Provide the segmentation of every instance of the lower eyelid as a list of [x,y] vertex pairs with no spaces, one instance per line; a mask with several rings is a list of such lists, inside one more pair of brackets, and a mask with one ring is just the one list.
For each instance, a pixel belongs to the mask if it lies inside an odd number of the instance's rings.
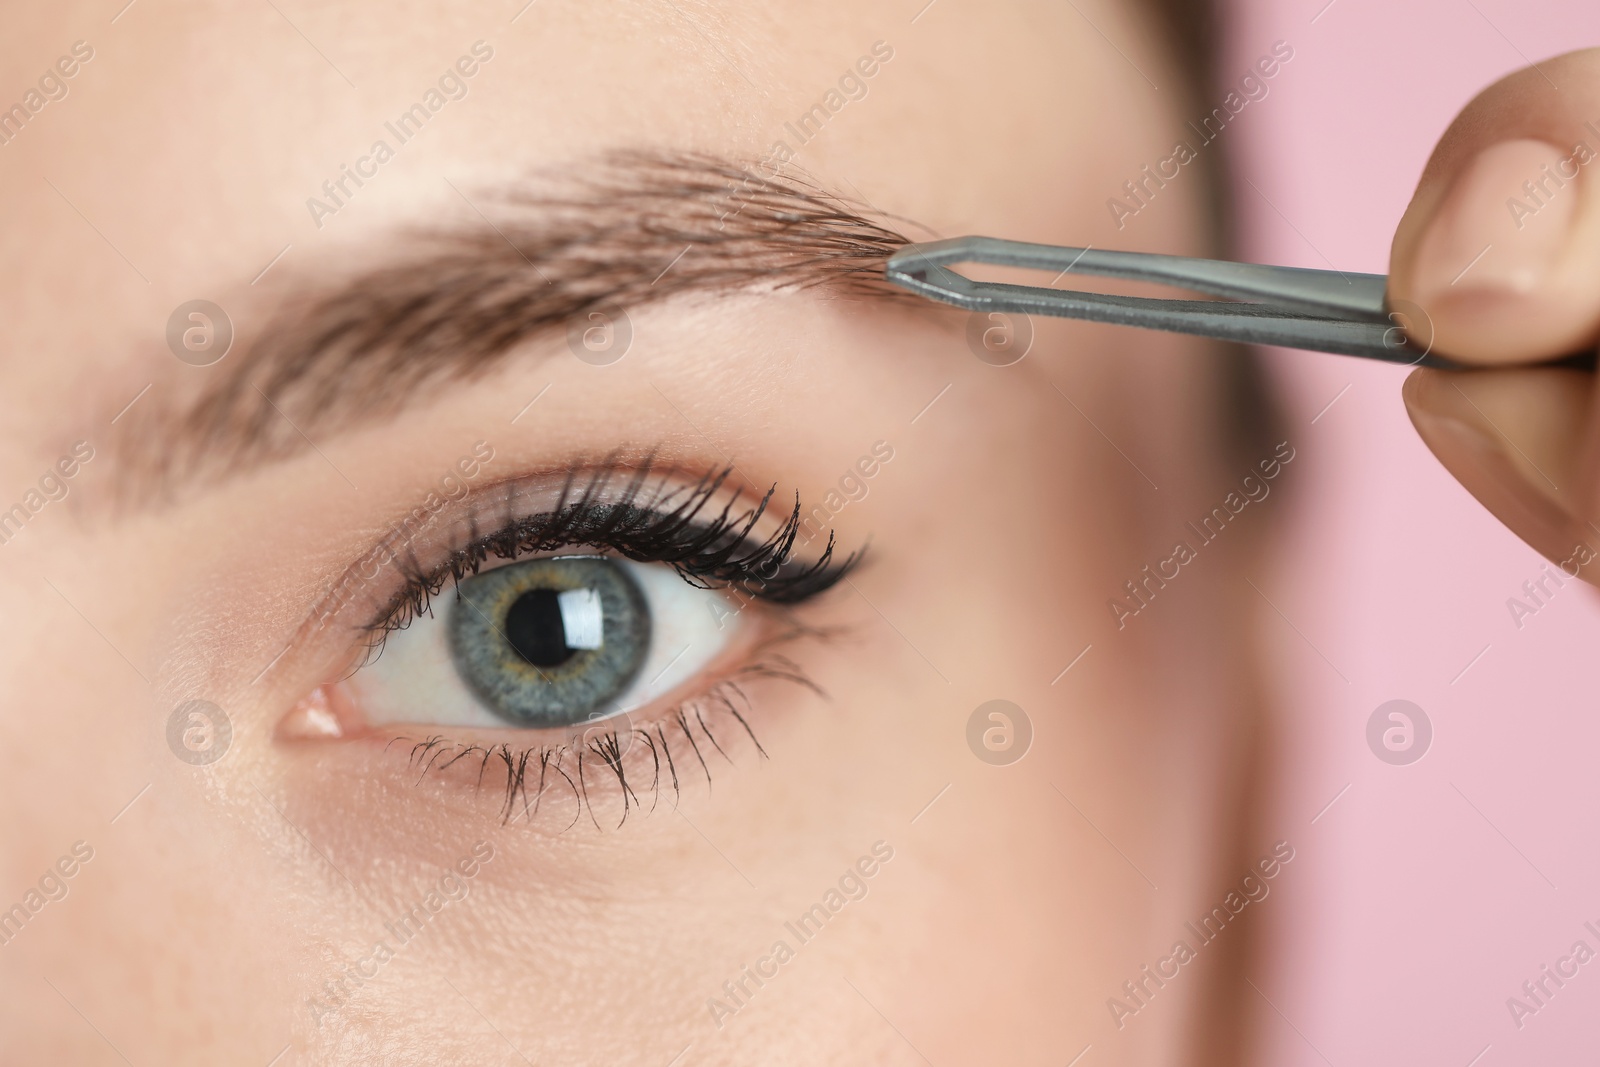
[[430,734],[372,730],[355,739],[363,748],[383,751],[385,768],[413,785],[431,784],[433,797],[469,796],[480,810],[492,808],[502,823],[541,821],[540,827],[560,832],[581,820],[605,829],[664,802],[672,805],[685,790],[706,787],[720,768],[768,755],[758,736],[762,704],[782,691],[761,681],[787,681],[813,692],[821,692],[783,651],[794,642],[827,636],[782,619],[771,619],[779,626],[745,650],[749,660],[723,673],[691,695],[627,718],[625,726],[610,720],[592,725],[581,738],[561,735],[559,731],[472,730]]

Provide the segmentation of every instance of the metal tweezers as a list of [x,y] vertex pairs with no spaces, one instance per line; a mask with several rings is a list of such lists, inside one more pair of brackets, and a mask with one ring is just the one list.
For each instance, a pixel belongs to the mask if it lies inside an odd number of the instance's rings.
[[[925,297],[972,311],[1054,316],[1140,327],[1246,343],[1351,355],[1398,364],[1452,368],[1461,364],[1431,353],[1432,325],[1421,308],[1387,302],[1385,275],[1280,267],[1174,256],[1066,247],[971,236],[905,246],[889,258],[885,273],[891,283]],[[1141,298],[973,280],[948,269],[958,263],[982,263],[1055,272],[1055,278],[1072,273],[1159,283],[1226,299],[1200,300]]]

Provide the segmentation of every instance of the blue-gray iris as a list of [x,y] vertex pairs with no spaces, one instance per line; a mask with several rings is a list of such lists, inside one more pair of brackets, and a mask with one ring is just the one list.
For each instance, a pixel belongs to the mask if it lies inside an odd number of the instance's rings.
[[566,556],[531,560],[490,570],[461,582],[448,619],[451,655],[458,673],[491,711],[517,726],[547,728],[569,726],[604,717],[620,710],[615,701],[635,679],[650,647],[650,621],[646,599],[635,581],[615,562],[607,558]]

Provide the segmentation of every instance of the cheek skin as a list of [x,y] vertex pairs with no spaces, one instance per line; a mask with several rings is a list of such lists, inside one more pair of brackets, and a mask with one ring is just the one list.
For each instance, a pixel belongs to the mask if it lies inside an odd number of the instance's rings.
[[[1144,507],[1138,476],[1100,461],[1106,445],[1093,425],[1063,420],[1031,380],[986,377],[962,362],[929,368],[961,373],[937,420],[918,422],[920,437],[902,439],[870,498],[837,518],[846,544],[872,536],[879,556],[823,616],[850,628],[848,654],[824,651],[811,659],[824,689],[841,696],[835,705],[806,705],[793,732],[771,738],[772,762],[740,769],[688,816],[758,883],[807,884],[826,863],[818,854],[774,855],[771,827],[789,826],[784,842],[878,837],[891,832],[946,782],[961,783],[970,801],[927,829],[902,830],[929,852],[909,869],[986,857],[978,883],[923,878],[884,893],[900,914],[950,925],[949,913],[990,878],[1027,903],[999,936],[1020,963],[1013,1003],[1029,1003],[1028,981],[1073,1003],[1095,1003],[1088,987],[1119,950],[1069,924],[1058,929],[1059,943],[1073,946],[1081,965],[1065,975],[1034,956],[1039,918],[1059,908],[1064,884],[1080,910],[1114,916],[1117,928],[1138,929],[1149,920],[1144,899],[1124,892],[1122,860],[1097,850],[1093,836],[1064,835],[1042,804],[1062,804],[1050,783],[1076,782],[1075,792],[1126,812],[1118,840],[1137,843],[1163,823],[1164,779],[1141,751],[1161,726],[1148,694],[1127,680],[1143,676],[1142,643],[1108,644],[1071,677],[1075,690],[1048,684],[1079,646],[1062,650],[1059,635],[1097,632],[1105,594],[1133,554],[1124,536]],[[871,438],[882,416],[870,398],[901,383],[873,381],[864,360],[854,365],[859,391],[843,396],[826,386],[835,377],[813,357],[805,383],[790,377],[783,404],[750,393],[740,403],[765,405],[756,416],[794,419],[796,436],[817,438],[804,451],[813,485],[829,485],[852,456],[851,437]],[[1006,779],[982,779],[961,740],[965,717],[976,704],[999,695],[1022,702],[1039,723],[1035,752]],[[619,880],[655,869],[653,860],[627,861],[601,841],[584,843],[551,869],[529,853],[528,868],[562,880],[613,854]],[[839,948],[874,959],[916,940],[910,917],[881,943],[845,942]],[[698,838],[669,831],[659,861],[673,879]],[[1006,552],[971,554],[971,544],[994,536],[996,516],[1004,516]],[[1123,423],[1101,419],[1123,439],[1151,401],[1131,398]],[[855,360],[846,345],[808,341],[796,324],[805,351],[836,351],[841,364]],[[510,862],[504,868],[555,896],[574,889],[566,882],[539,882]],[[968,427],[998,423],[982,453],[970,449]],[[723,398],[688,410],[712,426]],[[795,464],[798,460],[755,456],[752,470]],[[1059,530],[1074,531],[1074,552],[1062,553]],[[924,1023],[935,1031],[950,1028],[933,1010]],[[1098,520],[1085,526],[1079,512],[1087,500]],[[604,877],[584,875],[581,883],[600,893]],[[1019,886],[1049,887],[1037,901]],[[1174,368],[1193,354],[1168,352]],[[979,999],[996,993],[975,988],[966,993]],[[1084,713],[1114,707],[1116,716]]]
[[[572,935],[606,936],[599,918],[564,925],[546,916],[550,902],[583,899],[630,900],[641,885],[705,883],[694,908],[675,909],[685,929],[698,928],[703,910],[756,911],[744,882],[698,836],[703,831],[757,884],[808,886],[833,861],[807,841],[919,839],[933,854],[970,854],[981,822],[1010,820],[1007,836],[980,835],[996,876],[1041,886],[1062,885],[1058,863],[1083,861],[1074,851],[1042,853],[1033,869],[1015,870],[1016,849],[1039,834],[1015,813],[1030,810],[1063,742],[1043,728],[1063,698],[1043,685],[1059,668],[1056,634],[1083,629],[1083,599],[1073,595],[1018,603],[1014,590],[1095,587],[1081,551],[1065,562],[1050,534],[1067,520],[1045,502],[1091,496],[1114,514],[1121,488],[1077,489],[1095,485],[1102,467],[1083,458],[1097,437],[1087,425],[1062,435],[1040,430],[1062,423],[1029,386],[973,379],[877,474],[873,496],[840,514],[844,544],[873,537],[878,560],[819,609],[818,624],[843,628],[846,637],[808,649],[801,662],[836,699],[831,703],[781,684],[752,691],[768,762],[737,752],[732,766],[718,766],[709,792],[685,773],[684,818],[667,809],[601,833],[585,822],[560,835],[500,824],[494,790],[485,803],[445,804],[376,751],[352,760],[343,745],[307,744],[266,775],[286,816],[368,892],[449,866],[479,837],[495,842],[498,857],[479,876],[474,916],[504,915],[512,941]],[[1041,723],[1037,750],[1013,785],[991,794],[959,738],[969,708],[996,695],[997,680],[1006,695],[1025,701]],[[816,406],[799,414],[819,440],[804,465],[813,484],[829,485],[860,450],[841,442],[873,439],[877,417],[865,399],[831,394],[825,367],[814,374]],[[897,889],[887,880],[874,887],[908,915],[940,920],[971,887],[957,882],[934,894],[925,878]],[[1000,453],[1037,458],[999,466],[965,448],[966,430],[991,403],[1015,411],[1028,411],[994,446]],[[908,829],[904,821],[939,788],[941,778],[960,782],[976,808],[955,809],[942,830]],[[984,535],[992,515],[1007,515],[1016,551],[972,557],[965,547]],[[754,913],[717,939],[735,954],[771,933]],[[889,953],[913,932],[897,925],[885,944],[840,939],[834,952]],[[798,458],[767,455],[748,460],[755,471],[800,466]],[[768,399],[774,414],[807,402],[791,381],[785,400]],[[686,967],[697,974],[705,945],[684,944]],[[1068,746],[1093,751],[1107,740],[1086,735]],[[973,619],[1000,619],[1001,625],[973,634]],[[1038,493],[1045,476],[1060,487],[1057,494]],[[336,933],[307,915],[307,929]],[[385,872],[369,888],[360,872]],[[674,1002],[664,997],[654,1010],[671,1014]],[[880,610],[905,631],[903,638],[884,622]],[[640,989],[640,1011],[655,995]],[[710,989],[726,976],[706,973]],[[836,345],[841,363],[856,358]]]
[[[744,773],[763,758],[755,745],[804,724],[808,690],[791,681],[746,674],[749,664],[771,662],[804,675],[806,663],[829,652],[826,639],[793,635],[798,617],[755,602],[743,609],[741,630],[706,669],[643,709],[595,724],[583,736],[592,739],[584,748],[570,731],[441,727],[426,723],[367,726],[360,710],[342,699],[342,685],[324,686],[284,716],[269,755],[285,781],[279,803],[292,822],[337,845],[363,871],[403,856],[424,868],[442,859],[430,846],[436,835],[414,836],[417,825],[435,825],[439,840],[471,831],[533,851],[567,845],[569,831],[610,831],[674,808],[703,801],[708,776],[720,787],[724,775]],[[286,724],[300,724],[321,714],[338,714],[350,735],[341,739],[283,737]],[[621,764],[630,790],[625,804],[622,786],[595,744],[610,744],[613,731],[620,732]],[[565,750],[543,768],[548,793],[540,800],[540,747]],[[679,709],[711,771],[702,768],[676,714]],[[738,683],[731,714],[718,696],[729,679]],[[531,880],[519,874],[509,883],[526,888]],[[623,857],[640,845],[624,837]],[[521,782],[514,795],[507,790],[513,777]],[[585,758],[581,777],[577,761],[580,747]],[[671,782],[674,771],[681,786],[675,795]],[[649,731],[654,746],[638,735]],[[507,760],[495,753],[503,744]]]
[[[1221,559],[1127,641],[1106,636],[1105,592],[1149,558],[1141,533],[1201,510],[1199,351],[1049,325],[1025,363],[1001,372],[971,358],[960,317],[932,318],[763,296],[636,316],[636,348],[611,369],[579,364],[557,337],[502,378],[443,391],[403,424],[316,443],[323,452],[166,510],[74,528],[111,453],[0,556],[0,579],[19,608],[0,621],[6,807],[8,885],[31,885],[65,842],[88,836],[97,856],[5,952],[25,978],[8,991],[0,1022],[26,1062],[100,1063],[108,1035],[136,1062],[268,1062],[290,1041],[284,1062],[479,1064],[494,1056],[636,1064],[758,1062],[789,1054],[842,1064],[909,1059],[887,1016],[937,1062],[1060,1062],[1062,1032],[1102,1032],[1107,979],[1180,915],[1204,911],[1181,887],[1155,899],[1085,817],[1139,860],[1181,866],[1163,842],[1208,839],[1199,740],[1226,731],[1223,637],[1188,633],[1197,618],[1226,630]],[[258,318],[294,272],[339,271],[372,235],[413,224],[480,220],[460,192],[617,146],[653,143],[755,156],[881,35],[896,53],[799,160],[826,183],[947,233],[984,232],[1071,244],[1198,253],[1200,178],[1190,170],[1123,234],[1108,222],[1103,201],[1182,126],[1135,67],[1168,86],[1169,67],[1127,9],[1089,0],[1086,9],[947,7],[892,32],[855,7],[695,9],[727,56],[674,12],[538,4],[514,26],[463,9],[397,21],[358,7],[310,9],[291,26],[197,9],[134,7],[25,144],[65,194],[13,182],[9,233],[35,253],[2,267],[20,312],[7,328],[15,351],[69,353],[62,361],[1,360],[14,443],[53,440],[111,380],[107,417],[165,367],[156,389],[189,387],[154,332],[179,302],[227,289],[239,322]],[[443,799],[373,746],[273,739],[279,717],[333,674],[344,647],[273,662],[319,587],[368,544],[403,475],[438,476],[492,425],[498,470],[659,441],[667,455],[727,454],[758,484],[780,477],[815,502],[879,439],[895,454],[835,520],[846,548],[872,540],[876,560],[811,613],[841,636],[794,653],[830,697],[778,682],[750,687],[768,760],[741,745],[707,787],[687,772],[681,808],[555,834],[500,823],[497,803]],[[370,144],[379,116],[438,77],[437,50],[492,38],[496,60],[327,228],[313,229],[303,203],[335,162]],[[878,839],[896,852],[851,905],[720,1032],[704,1006]],[[320,1027],[305,1006],[482,840],[497,852],[431,926]],[[198,696],[226,706],[236,731],[225,759],[198,767],[175,759],[163,732],[170,708]],[[1007,769],[974,760],[963,731],[975,705],[1013,699],[1033,717],[1034,749]],[[38,8],[6,47],[52,55],[73,35]],[[1096,1057],[1181,1045],[1176,1012],[1145,1020],[1148,1045],[1096,1046]],[[32,446],[11,444],[0,461],[16,487],[39,478]],[[1107,435],[1162,483],[1157,495],[1124,466]],[[513,428],[509,409],[549,385],[552,391]],[[251,277],[291,241],[294,249],[252,289]],[[179,167],[200,131],[207,165]],[[1053,382],[1096,421],[1093,427],[1060,401]],[[1062,665],[1092,642],[1094,650],[1054,685]],[[1109,97],[1114,110],[1061,105]]]
[[[661,942],[679,952],[687,984],[714,990],[727,976],[720,961],[770,941],[772,912],[803,910],[821,874],[837,874],[828,842],[909,841],[903,880],[874,883],[874,900],[898,918],[873,937],[840,935],[823,953],[872,960],[905,953],[932,921],[958,935],[927,950],[936,964],[982,923],[962,903],[973,893],[1006,893],[1018,900],[1017,923],[987,934],[1018,962],[1011,1003],[1028,1004],[1039,990],[1079,999],[1113,947],[1095,945],[1073,926],[1052,933],[1077,953],[1081,968],[1049,971],[1032,953],[1040,938],[1024,928],[1060,911],[1063,896],[1127,929],[1142,924],[1142,903],[1123,891],[1124,872],[1042,812],[1051,781],[1076,781],[1091,797],[1161,796],[1161,783],[1128,777],[1147,717],[1121,677],[1138,677],[1137,656],[1104,644],[1107,660],[1086,660],[1060,688],[1047,686],[1065,660],[1060,635],[1090,632],[1119,552],[1122,531],[1137,513],[1137,478],[1100,462],[1105,442],[1089,424],[1065,421],[1030,379],[996,377],[959,350],[946,362],[937,330],[919,355],[928,377],[911,399],[933,395],[954,371],[957,385],[910,434],[902,431],[869,496],[837,517],[845,545],[873,538],[877,559],[818,618],[849,630],[841,645],[808,652],[805,662],[835,701],[828,703],[781,685],[752,697],[790,725],[759,728],[770,762],[740,754],[718,773],[713,792],[686,789],[683,818],[667,810],[600,834],[586,824],[555,838],[499,825],[495,805],[448,811],[379,759],[352,765],[330,755],[274,756],[267,708],[241,713],[239,749],[209,775],[233,797],[224,805],[191,788],[187,802],[212,821],[260,827],[270,864],[238,892],[306,904],[273,904],[295,959],[279,973],[299,973],[311,989],[326,976],[317,960],[332,947],[378,935],[411,891],[460,859],[478,839],[493,841],[499,855],[480,873],[459,929],[416,958],[475,958],[503,974],[523,974],[542,944],[563,943],[575,969],[604,966],[587,946],[617,936],[613,906],[672,918]],[[800,308],[776,332],[797,338],[795,351],[773,357],[788,372],[783,393],[734,392],[754,419],[791,422],[797,454],[744,451],[751,474],[792,470],[799,485],[827,486],[886,430],[879,396],[910,387],[838,337],[804,324]],[[1004,779],[975,764],[960,739],[970,708],[997,695],[1023,703],[1038,724],[1036,750]],[[641,1027],[673,1016],[682,1003],[661,990],[635,989]],[[736,402],[663,381],[698,419]],[[807,978],[771,1013],[769,1025],[782,1026],[793,1004],[820,993]],[[949,781],[953,791],[927,817],[910,827],[910,816]],[[998,424],[983,451],[971,449],[970,426]],[[702,832],[766,893],[756,895],[702,836]],[[931,1006],[921,1024],[934,1034],[953,1025]],[[1134,841],[1155,815],[1141,813],[1118,840]],[[385,1011],[420,995],[400,988],[384,993]],[[980,878],[946,881],[938,871],[972,867]],[[832,386],[848,369],[859,390],[843,396]],[[998,538],[1007,551],[973,554],[971,545]],[[480,401],[465,395],[459,409],[468,422]],[[650,886],[689,887],[663,901]],[[978,1000],[1001,992],[948,987]],[[1062,552],[1061,530],[1073,530],[1074,552]],[[1149,410],[1145,400],[1130,405],[1129,419]],[[1099,521],[1080,522],[1085,500]],[[1120,718],[1083,713],[1117,707]]]

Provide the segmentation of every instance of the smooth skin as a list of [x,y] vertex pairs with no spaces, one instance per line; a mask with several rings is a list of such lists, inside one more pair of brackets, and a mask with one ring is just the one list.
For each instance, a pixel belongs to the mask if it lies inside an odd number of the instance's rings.
[[[23,901],[80,841],[94,853],[0,950],[0,1059],[8,1063],[179,1064],[1061,1064],[1092,1043],[1095,1064],[1238,1062],[1250,1028],[1241,969],[1251,927],[1231,930],[1119,1029],[1107,1005],[1280,838],[1254,801],[1264,740],[1250,636],[1258,599],[1243,580],[1281,497],[1252,508],[1122,630],[1106,605],[1268,454],[1223,458],[1219,362],[1204,343],[1080,324],[1041,323],[1032,353],[1007,369],[974,358],[963,315],[801,294],[754,294],[639,309],[627,357],[605,368],[578,361],[560,336],[537,341],[486,379],[434,389],[403,416],[319,433],[291,459],[159,500],[126,474],[135,411],[174,411],[209,380],[166,348],[168,315],[196,297],[223,304],[240,331],[230,361],[247,355],[287,293],[407,253],[415,224],[481,227],[496,189],[538,170],[576,177],[603,151],[644,146],[757,159],[880,40],[894,57],[796,158],[821,184],[933,229],[1203,255],[1204,171],[1192,166],[1120,233],[1104,202],[1183,135],[1175,68],[1130,4],[880,5],[586,4],[168,3],[145,0],[121,11],[58,3],[13,13],[0,46],[0,71],[44,71],[81,39],[95,54],[0,154],[0,283],[8,308],[0,334],[0,492],[9,506],[83,440],[95,457],[0,550],[0,908]],[[872,542],[870,565],[797,617],[843,634],[787,650],[829,698],[787,683],[752,685],[751,723],[769,758],[747,743],[622,827],[553,821],[501,823],[499,787],[418,775],[383,737],[284,742],[277,729],[296,704],[349,666],[359,638],[352,626],[303,636],[317,599],[481,440],[493,445],[492,478],[552,469],[630,446],[694,474],[733,461],[754,487],[818,502],[881,440],[895,455],[833,522],[846,549]],[[470,85],[333,217],[314,220],[305,203],[478,40],[495,50]],[[854,900],[729,1019],[707,1007],[878,842],[893,853]],[[993,698],[1015,701],[1034,723],[1032,750],[1010,768],[981,763],[965,740],[972,710]],[[225,708],[234,730],[225,758],[202,767],[177,760],[165,734],[174,708],[197,698]],[[380,966],[369,957],[395,919],[477,856],[467,891]],[[364,981],[331,1015],[313,1001],[350,966]]]
[[[0,484],[9,505],[84,440],[95,457],[1,549],[0,907],[50,896],[0,948],[0,1060],[19,1063],[1061,1064],[1092,1043],[1096,1064],[1237,1062],[1250,1019],[1234,998],[1248,927],[1232,930],[1119,1030],[1105,1004],[1278,839],[1251,799],[1262,732],[1254,688],[1247,561],[1260,528],[1214,546],[1124,629],[1105,603],[1245,473],[1220,457],[1216,368],[1201,344],[1079,324],[1044,324],[1027,360],[1001,371],[972,357],[963,320],[800,296],[754,295],[639,312],[636,348],[610,369],[580,363],[554,338],[484,381],[439,390],[401,420],[319,437],[314,451],[163,503],[128,491],[117,466],[134,444],[113,420],[129,402],[175,406],[204,384],[162,341],[171,309],[200,295],[223,303],[241,328],[239,359],[294,280],[337,275],[404,248],[414,222],[480,224],[463,197],[541,168],[574,173],[606,148],[648,145],[756,157],[879,39],[896,58],[798,159],[825,184],[948,235],[965,232],[1203,255],[1201,173],[1191,170],[1119,233],[1103,202],[1179,136],[1179,111],[1140,72],[1170,84],[1171,65],[1127,4],[1076,5],[1126,56],[1057,4],[754,13],[735,5],[305,5],[142,4],[119,12],[62,3],[12,18],[0,70],[44,71],[81,39],[95,54],[0,156],[4,292]],[[770,758],[738,746],[714,778],[618,829],[500,822],[496,797],[411,774],[403,754],[365,740],[284,743],[282,717],[350,661],[351,634],[294,640],[317,597],[479,440],[492,440],[498,477],[642,446],[691,471],[735,460],[754,482],[818,499],[879,439],[896,457],[835,521],[846,546],[872,540],[874,564],[802,616],[850,636],[792,650],[831,699],[778,685],[753,688],[753,724]],[[1508,79],[1474,102],[1443,143],[1395,240],[1394,292],[1429,309],[1441,351],[1506,370],[1413,376],[1405,394],[1419,429],[1449,469],[1529,542],[1560,561],[1595,520],[1598,437],[1587,377],[1515,365],[1592,344],[1600,317],[1600,216],[1588,170],[1511,236],[1478,236],[1505,213],[1505,175],[1562,159],[1600,108],[1596,53],[1578,53]],[[478,39],[496,51],[472,89],[337,217],[316,228],[304,200]],[[894,854],[815,940],[719,1027],[706,1004],[880,842]],[[980,763],[964,739],[971,709],[996,697],[1020,703],[1036,728],[1028,757],[1006,769]],[[198,697],[227,708],[236,731],[226,758],[203,768],[176,760],[164,732],[173,708]],[[364,961],[394,920],[466,863],[469,889],[380,967]],[[1531,141],[1498,153],[1474,203],[1448,204],[1473,159],[1498,143]],[[331,1016],[310,1004],[348,964],[373,975]],[[1460,274],[1478,246],[1499,242],[1525,255]],[[535,417],[510,421],[546,385]]]

